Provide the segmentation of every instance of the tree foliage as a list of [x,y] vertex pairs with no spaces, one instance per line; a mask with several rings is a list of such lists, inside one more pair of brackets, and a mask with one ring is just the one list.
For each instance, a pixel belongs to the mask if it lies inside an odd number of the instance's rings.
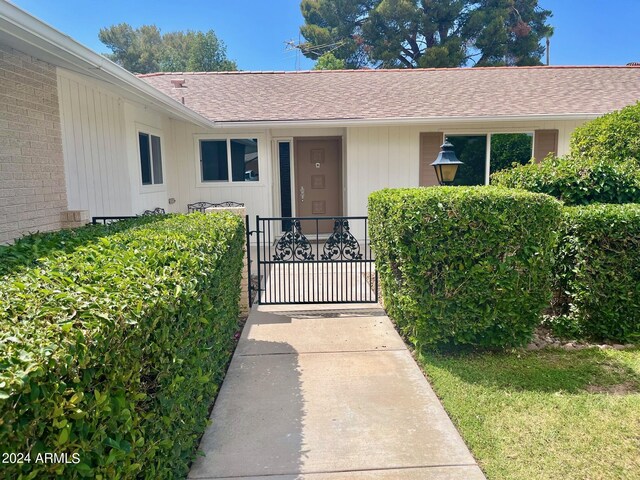
[[101,29],[99,33],[99,38],[113,53],[104,55],[133,73],[149,73],[159,71],[219,71],[238,70],[235,62],[226,57],[226,47],[223,41],[218,38],[213,30],[206,32],[188,30],[161,34],[160,29],[154,25],[144,25],[136,29],[125,23]]
[[332,52],[327,52],[318,58],[313,70],[341,70],[346,68],[346,64],[345,60],[336,58]]
[[553,31],[547,22],[552,13],[539,7],[538,0],[301,0],[301,10],[306,22],[300,29],[306,41],[300,47],[307,57],[316,59],[330,50],[337,58],[345,60],[349,68],[369,67],[394,68],[479,66],[522,65],[539,65],[544,51],[541,41]]

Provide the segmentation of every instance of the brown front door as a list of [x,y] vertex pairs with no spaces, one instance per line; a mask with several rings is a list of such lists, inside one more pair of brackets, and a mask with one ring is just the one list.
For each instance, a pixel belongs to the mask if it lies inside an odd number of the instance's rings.
[[[341,154],[341,138],[322,138],[318,139],[295,139],[295,175],[296,216],[303,217],[311,217],[338,216],[342,215]],[[322,220],[319,224],[320,233],[328,233],[332,230],[333,222]],[[303,222],[310,224],[302,229],[316,229],[308,222]]]

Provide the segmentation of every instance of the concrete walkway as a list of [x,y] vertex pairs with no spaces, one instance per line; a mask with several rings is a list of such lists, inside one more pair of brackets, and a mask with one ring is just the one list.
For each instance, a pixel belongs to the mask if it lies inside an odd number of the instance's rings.
[[189,479],[228,479],[281,480],[391,479],[480,480],[484,477],[426,380],[382,309],[375,305],[305,306],[288,306],[275,307],[261,306],[252,310],[212,413],[212,424],[205,433],[200,446],[205,455],[194,462]]

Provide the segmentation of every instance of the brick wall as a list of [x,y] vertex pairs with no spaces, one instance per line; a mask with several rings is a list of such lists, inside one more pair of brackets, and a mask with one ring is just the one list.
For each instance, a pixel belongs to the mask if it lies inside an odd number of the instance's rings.
[[63,213],[67,208],[62,142],[58,101],[56,70],[54,66],[0,44],[0,244],[8,242],[28,232],[54,230],[63,227]]

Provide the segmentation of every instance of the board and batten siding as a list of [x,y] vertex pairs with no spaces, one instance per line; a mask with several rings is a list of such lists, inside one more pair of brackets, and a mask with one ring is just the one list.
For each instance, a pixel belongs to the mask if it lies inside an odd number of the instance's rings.
[[107,215],[131,215],[131,195],[128,160],[125,146],[123,104],[122,99],[92,82],[58,68],[58,90],[62,131],[68,206],[70,210],[88,210],[92,216]]
[[[413,127],[402,126],[398,127],[348,128],[346,136],[346,175],[343,179],[346,183],[346,206],[345,215],[354,216],[367,215],[368,196],[374,191],[390,187],[417,187],[419,183],[419,151],[418,130]],[[356,224],[352,228],[352,232],[357,238],[364,239],[364,233],[360,225]]]
[[[89,210],[91,215],[136,215],[146,209],[161,207],[170,212],[187,212],[187,204],[202,201],[214,202],[234,201],[244,203],[250,215],[270,216],[279,215],[277,156],[273,154],[273,140],[306,136],[327,136],[330,130],[297,128],[277,129],[205,129],[181,120],[174,119],[134,100],[123,97],[102,83],[58,68],[58,85],[69,210]],[[331,128],[332,136],[339,135],[343,137],[343,202],[345,215],[367,215],[367,198],[371,192],[388,187],[415,187],[430,181],[430,164],[437,154],[435,147],[421,150],[420,135],[431,134],[434,138],[449,134],[473,134],[557,131],[557,147],[559,156],[568,153],[570,135],[582,121],[531,121],[527,122],[477,122],[452,125],[417,125]],[[260,182],[201,182],[198,139],[226,137],[259,138]],[[162,137],[163,185],[147,187],[141,186],[137,130],[147,130]]]
[[[169,205],[169,198],[173,198],[169,192],[176,181],[173,164],[180,159],[174,147],[172,130],[173,122],[168,115],[136,102],[125,101],[124,108],[125,147],[128,161],[131,197],[131,209],[133,214],[140,214],[146,210],[161,208],[168,212],[174,212],[171,207],[177,204]],[[138,133],[145,133],[160,137],[163,180],[163,184],[143,185],[140,161],[139,142]]]
[[[453,134],[532,133],[539,131],[556,131],[557,155],[566,155],[569,151],[570,134],[585,121],[569,120],[565,121],[479,122],[449,125],[412,125],[397,127],[347,127],[346,142],[346,164],[347,206],[346,215],[367,215],[367,197],[371,192],[388,187],[416,187],[421,185],[421,178],[425,185],[433,183],[428,170],[439,152],[435,150],[435,138],[442,138],[448,134]],[[423,134],[429,134],[428,138],[432,140],[428,149],[423,148],[421,156],[420,139]],[[547,135],[544,148],[549,144]],[[427,158],[428,154],[434,158]]]
[[392,187],[413,187],[419,185],[419,143],[416,128],[404,127],[394,127],[348,128],[346,138],[346,176],[347,216],[367,215],[367,200],[370,193],[383,188]]
[[[187,204],[202,201],[214,203],[229,201],[244,203],[249,215],[273,216],[273,197],[274,185],[272,172],[271,137],[267,130],[240,131],[236,130],[204,130],[200,127],[181,121],[171,120],[171,141],[175,159],[167,168],[168,186],[167,195],[176,199],[176,203],[170,207],[171,211],[187,213]],[[259,172],[260,180],[256,182],[201,182],[199,142],[200,139],[220,139],[227,136],[237,138],[258,138]]]

